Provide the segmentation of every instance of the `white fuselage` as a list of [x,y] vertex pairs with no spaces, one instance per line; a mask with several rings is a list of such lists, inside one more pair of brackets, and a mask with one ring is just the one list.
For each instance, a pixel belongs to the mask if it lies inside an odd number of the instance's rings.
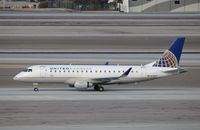
[[[172,73],[166,73],[166,71],[170,71],[177,70],[177,68],[156,67],[138,66],[132,66],[110,65],[36,65],[28,68],[27,69],[31,71],[29,71],[23,72],[23,71],[18,74],[14,77],[14,80],[37,83],[53,83],[51,82],[59,83],[63,83],[71,85],[74,85],[75,82],[80,81],[84,81],[101,84],[103,85],[108,84],[118,84],[131,83],[145,81],[168,76],[176,74],[178,74],[178,70],[176,73],[176,71]],[[102,79],[106,78],[119,77],[129,69],[130,68],[132,68],[130,72],[126,77],[120,78],[116,78],[107,82],[103,82],[93,79]]]

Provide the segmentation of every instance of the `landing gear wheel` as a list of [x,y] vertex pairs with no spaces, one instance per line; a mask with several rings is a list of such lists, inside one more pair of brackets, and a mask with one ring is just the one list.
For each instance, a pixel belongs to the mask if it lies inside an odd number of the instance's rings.
[[99,87],[99,91],[102,92],[104,91],[104,87]]
[[34,88],[34,90],[36,93],[39,89],[38,88]]
[[94,90],[97,91],[99,91],[99,86],[94,86]]
[[96,85],[95,87],[94,85],[94,90],[96,91],[100,91],[100,92],[104,91],[104,87]]

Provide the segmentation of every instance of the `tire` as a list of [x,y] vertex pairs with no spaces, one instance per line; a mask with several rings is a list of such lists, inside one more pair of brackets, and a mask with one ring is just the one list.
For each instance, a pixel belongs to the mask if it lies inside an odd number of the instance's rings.
[[99,87],[99,91],[102,92],[104,91],[104,87]]
[[36,93],[39,89],[38,88],[34,88],[34,90]]

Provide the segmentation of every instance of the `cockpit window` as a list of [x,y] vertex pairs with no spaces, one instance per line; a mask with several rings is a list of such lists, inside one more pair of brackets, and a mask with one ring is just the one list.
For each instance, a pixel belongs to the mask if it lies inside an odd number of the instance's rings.
[[22,71],[24,72],[32,72],[32,69],[26,69],[24,70]]
[[28,69],[28,72],[32,72],[32,69]]

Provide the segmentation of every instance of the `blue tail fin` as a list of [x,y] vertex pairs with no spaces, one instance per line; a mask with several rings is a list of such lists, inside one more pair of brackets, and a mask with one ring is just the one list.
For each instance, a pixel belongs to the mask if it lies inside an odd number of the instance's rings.
[[156,67],[166,67],[177,68],[179,64],[180,59],[182,52],[183,47],[184,45],[185,37],[178,37],[171,45],[169,49],[165,51],[161,58],[154,63],[153,66]]
[[182,53],[182,51],[184,45],[185,37],[180,37],[176,39],[173,43],[168,50],[175,55],[176,58],[179,65],[180,58]]

